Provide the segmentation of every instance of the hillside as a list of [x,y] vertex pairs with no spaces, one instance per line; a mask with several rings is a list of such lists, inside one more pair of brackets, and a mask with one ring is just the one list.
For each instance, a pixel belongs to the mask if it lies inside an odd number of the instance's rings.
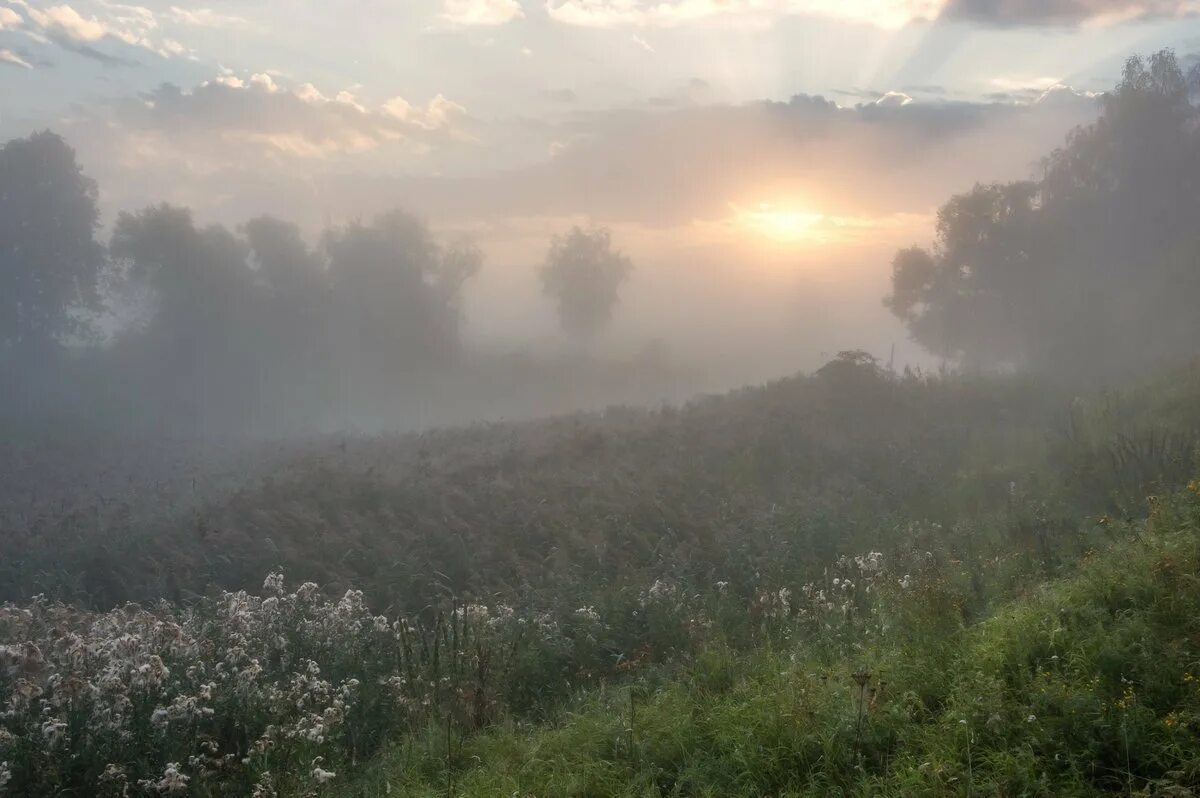
[[361,588],[373,606],[411,611],[445,595],[586,595],[667,575],[689,582],[726,580],[743,593],[756,576],[804,573],[843,554],[900,545],[901,531],[919,519],[947,531],[964,522],[987,528],[996,517],[1024,513],[1021,523],[996,522],[1010,534],[1038,537],[1072,535],[1080,512],[1126,512],[1147,483],[1181,484],[1192,473],[1199,369],[1190,366],[1133,388],[1078,397],[1018,377],[893,376],[850,354],[815,374],[654,410],[620,408],[535,422],[479,425],[415,435],[315,440],[242,458],[240,484],[226,471],[191,472],[192,492],[154,511],[153,494],[123,515],[100,511],[109,502],[100,491],[60,514],[51,508],[29,525],[12,514],[0,571],[1,596],[15,600],[39,591],[100,607],[164,597],[182,600],[211,588],[251,588],[276,566],[293,578],[318,582],[334,593]]
[[[1091,795],[1109,793],[1184,797],[1200,786],[1200,678],[1195,674],[1200,650],[1200,483],[1194,482],[1183,495],[1156,501],[1150,519],[1129,526],[1104,550],[1090,551],[1068,574],[1006,601],[983,621],[964,625],[953,611],[968,579],[991,577],[945,563],[902,577],[889,565],[867,577],[876,593],[798,644],[738,655],[720,641],[669,677],[653,674],[588,694],[552,723],[535,727],[515,723],[452,745],[453,795],[567,795]],[[357,785],[357,794],[446,795],[444,740],[431,735],[390,751]],[[797,600],[800,624],[810,606],[806,597]]]
[[[888,546],[818,559],[807,550],[780,567],[701,582],[682,569],[590,589],[588,604],[562,580],[533,593],[445,599],[405,614],[374,612],[361,590],[328,599],[318,586],[272,572],[251,592],[224,593],[183,606],[164,603],[95,612],[38,598],[0,609],[0,784],[12,794],[339,796],[898,795],[1189,795],[1200,786],[1198,660],[1200,656],[1200,480],[1166,489],[1179,468],[1173,436],[1152,429],[1105,439],[1093,410],[1078,404],[1069,438],[1082,460],[1057,483],[1062,508],[1083,499],[1085,485],[1111,487],[1103,501],[1132,515],[1080,514],[1069,524],[1048,512],[1046,501],[1010,484],[994,507],[986,503],[976,474],[939,499],[953,513],[955,496],[979,515],[961,514],[952,527],[919,515],[887,527]],[[1099,418],[1166,419],[1193,406],[1161,401],[1135,408],[1110,399]],[[1133,481],[1156,459],[1159,474],[1132,501]],[[1045,440],[1028,450],[1051,460],[1069,450]]]

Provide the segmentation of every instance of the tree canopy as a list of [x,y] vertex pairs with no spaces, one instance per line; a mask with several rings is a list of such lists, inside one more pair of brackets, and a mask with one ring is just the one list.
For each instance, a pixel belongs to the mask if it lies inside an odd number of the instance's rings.
[[1192,101],[1198,76],[1185,76],[1173,52],[1163,50],[1146,59],[1129,58],[1119,84],[1101,99],[1101,113],[1096,123],[1074,130],[1061,148],[1048,155],[1036,180],[978,186],[949,200],[938,212],[936,243],[931,250],[916,247],[900,250],[893,260],[892,290],[884,303],[906,324],[913,338],[934,353],[977,367],[1009,366],[1091,379],[1195,354],[1200,337],[1200,315],[1194,311],[1200,296],[1200,239],[1195,230],[1200,209],[1200,114]]
[[593,337],[609,322],[619,299],[619,289],[632,270],[632,260],[612,247],[611,234],[607,229],[584,230],[576,226],[568,234],[554,237],[541,272],[543,292],[556,302],[561,325],[570,335],[583,339]]
[[9,358],[41,357],[61,343],[64,338],[87,330],[81,312],[96,310],[101,302],[98,287],[104,262],[103,249],[95,238],[98,220],[96,183],[83,175],[72,149],[56,134],[46,131],[10,141],[0,148],[0,361]]

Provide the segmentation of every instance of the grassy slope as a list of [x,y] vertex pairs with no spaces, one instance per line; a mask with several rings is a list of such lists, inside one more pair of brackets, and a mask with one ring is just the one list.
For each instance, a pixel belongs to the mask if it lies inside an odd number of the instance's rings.
[[964,627],[939,610],[944,585],[936,578],[889,598],[886,630],[841,654],[802,648],[737,655],[717,646],[670,678],[651,674],[633,686],[596,691],[546,727],[508,726],[456,744],[450,794],[444,769],[445,739],[435,730],[386,754],[356,787],[364,795],[572,796],[751,795],[1087,795],[1105,792],[1184,796],[1200,786],[1200,488],[1195,483],[1181,498],[1159,502],[1149,521],[1132,525],[1110,549],[1084,558],[1074,573],[1010,602],[985,621]]
[[35,537],[12,536],[0,572],[0,598],[18,599],[39,591],[101,606],[165,596],[179,599],[212,585],[233,588],[256,586],[266,571],[281,564],[292,578],[315,580],[335,591],[360,586],[380,605],[416,608],[443,594],[609,589],[613,584],[640,584],[667,574],[700,581],[724,578],[744,583],[760,572],[811,567],[838,555],[882,545],[893,525],[924,517],[947,525],[1006,507],[1010,482],[1034,490],[1046,463],[1047,435],[1060,436],[1066,398],[1016,379],[892,379],[854,371],[788,380],[657,411],[618,409],[533,423],[489,425],[424,435],[355,439],[297,458],[277,475],[177,517],[87,531],[42,529]]

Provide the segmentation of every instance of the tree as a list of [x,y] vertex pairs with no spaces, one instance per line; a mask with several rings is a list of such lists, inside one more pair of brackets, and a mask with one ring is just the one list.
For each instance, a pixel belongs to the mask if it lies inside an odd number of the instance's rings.
[[1020,360],[1029,344],[1027,320],[1021,317],[1029,306],[1019,300],[1036,278],[1032,265],[1038,255],[1038,188],[1033,182],[978,185],[970,192],[953,198],[940,209],[936,224],[937,243],[932,253],[917,246],[899,251],[893,261],[892,294],[885,299],[885,305],[907,324],[914,339],[936,355],[963,360],[972,366],[988,366]]
[[576,226],[568,234],[554,237],[541,271],[543,292],[556,302],[561,325],[570,335],[583,339],[594,337],[609,321],[619,298],[619,289],[632,270],[632,262],[628,257],[612,248],[610,232],[606,229],[583,230]]
[[438,243],[421,220],[398,210],[381,215],[368,225],[360,222],[326,232],[323,249],[328,254],[335,323],[346,345],[345,356],[363,363],[368,362],[392,375],[410,366],[443,363],[458,351],[460,319],[459,303],[462,285],[481,268],[481,256],[477,249],[465,243],[447,247]]
[[310,249],[304,241],[297,226],[266,215],[254,218],[241,227],[251,251],[254,262],[267,288],[277,296],[310,295],[325,283],[325,265],[318,253]]
[[950,199],[939,211],[936,242],[931,251],[915,248],[899,251],[893,262],[892,291],[884,303],[907,325],[913,338],[931,351],[972,366],[1016,366],[1073,378],[1091,379],[1119,374],[1200,353],[1200,237],[1193,231],[1200,214],[1200,113],[1192,103],[1199,75],[1185,76],[1172,52],[1163,50],[1147,59],[1129,58],[1119,84],[1103,98],[1097,122],[1071,132],[1063,147],[1046,157],[1038,180],[982,186]]
[[123,213],[117,219],[110,247],[112,255],[128,262],[130,277],[146,285],[154,310],[146,327],[128,334],[122,342],[145,399],[158,401],[166,422],[192,424],[198,433],[211,426],[225,427],[250,423],[260,406],[262,371],[261,296],[248,265],[250,250],[247,243],[220,225],[197,229],[188,210],[160,204],[135,214]]
[[98,220],[96,184],[82,173],[72,149],[58,136],[48,131],[7,142],[0,150],[0,353],[16,359],[38,357],[58,347],[65,338],[87,331],[82,312],[100,308],[98,285],[104,262],[103,249],[95,238]]

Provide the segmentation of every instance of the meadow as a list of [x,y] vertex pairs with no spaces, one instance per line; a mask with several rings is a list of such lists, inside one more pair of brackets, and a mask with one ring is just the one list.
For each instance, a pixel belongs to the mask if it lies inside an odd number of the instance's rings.
[[13,795],[994,795],[1189,794],[1200,785],[1197,764],[1200,517],[1200,365],[1183,366],[1123,387],[1079,394],[1023,377],[893,374],[860,353],[845,353],[818,372],[675,406],[602,412],[395,436],[323,438],[194,458],[165,454],[146,475],[134,455],[110,451],[109,481],[90,496],[32,497],[10,484],[4,499],[0,629],[0,788]]

